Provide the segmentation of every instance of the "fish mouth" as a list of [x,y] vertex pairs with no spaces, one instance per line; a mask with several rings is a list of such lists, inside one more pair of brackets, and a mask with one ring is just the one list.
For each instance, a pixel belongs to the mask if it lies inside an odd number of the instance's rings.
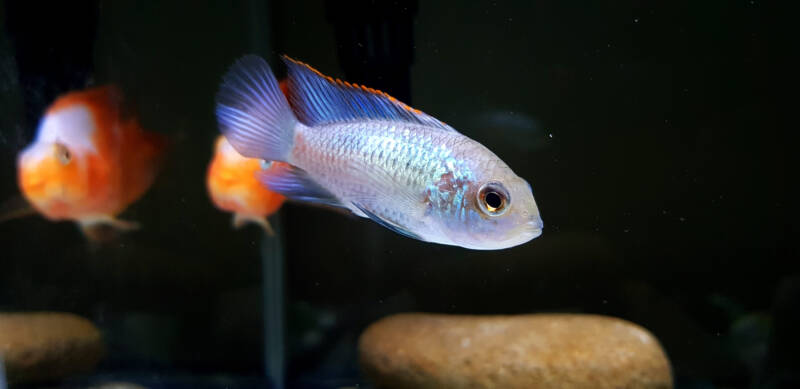
[[523,226],[522,230],[518,229],[518,233],[508,239],[497,242],[486,246],[478,247],[469,247],[472,248],[486,250],[492,250],[505,249],[524,244],[538,237],[542,234],[543,227],[543,223],[541,219],[537,217],[531,217]]
[[526,224],[526,233],[532,237],[529,239],[534,239],[542,234],[543,227],[544,227],[542,219],[538,217],[532,217]]

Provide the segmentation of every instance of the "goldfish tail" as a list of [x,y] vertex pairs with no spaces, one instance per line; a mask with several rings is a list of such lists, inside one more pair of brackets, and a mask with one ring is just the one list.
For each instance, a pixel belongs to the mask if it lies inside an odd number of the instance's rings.
[[246,157],[288,162],[289,155],[293,146],[294,132],[298,122],[279,86],[278,82],[265,60],[257,56],[249,55],[238,60],[225,75],[216,97],[216,116],[221,130],[236,151]]
[[0,223],[15,219],[21,218],[33,215],[37,213],[36,209],[21,196],[15,196],[5,201],[0,207]]
[[245,215],[238,213],[234,213],[232,224],[234,228],[239,229],[243,227],[246,224],[250,222],[254,223],[260,226],[264,231],[267,236],[271,237],[275,235],[274,231],[266,217],[260,218],[253,217]]

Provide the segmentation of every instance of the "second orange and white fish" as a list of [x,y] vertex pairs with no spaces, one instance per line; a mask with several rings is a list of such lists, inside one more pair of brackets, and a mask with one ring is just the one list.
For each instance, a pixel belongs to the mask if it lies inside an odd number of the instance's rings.
[[136,223],[117,219],[118,215],[147,191],[157,174],[166,140],[163,136],[142,129],[136,117],[125,113],[123,97],[119,89],[113,86],[103,86],[69,93],[58,98],[48,109],[40,122],[35,140],[18,155],[18,184],[26,200],[44,217],[52,221],[67,220],[76,222],[91,239],[93,226],[110,226],[119,230],[129,230],[137,227]]
[[281,162],[272,163],[261,160],[244,157],[233,148],[223,136],[219,136],[215,143],[215,154],[209,166],[207,176],[207,187],[209,195],[217,208],[233,213],[233,224],[236,229],[249,222],[254,223],[262,227],[269,236],[275,233],[266,218],[278,210],[285,201],[285,197],[266,188],[256,177],[263,172],[280,168]]

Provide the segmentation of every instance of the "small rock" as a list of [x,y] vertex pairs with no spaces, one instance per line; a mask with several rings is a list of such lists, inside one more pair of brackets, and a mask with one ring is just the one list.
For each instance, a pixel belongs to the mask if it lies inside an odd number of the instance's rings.
[[75,374],[90,372],[103,356],[104,347],[99,330],[87,320],[73,314],[63,313],[0,313],[0,353],[5,361],[7,380],[12,383],[43,381],[60,379]]
[[365,373],[378,388],[436,388],[440,389],[463,388],[672,388],[672,379],[668,359],[653,335],[637,325],[620,319],[593,315],[565,314],[542,314],[511,316],[471,316],[428,314],[399,314],[382,319],[365,330],[359,341],[360,362]]

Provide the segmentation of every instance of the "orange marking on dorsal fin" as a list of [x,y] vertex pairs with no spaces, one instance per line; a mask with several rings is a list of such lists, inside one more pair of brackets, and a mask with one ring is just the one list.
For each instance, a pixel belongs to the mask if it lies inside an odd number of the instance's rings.
[[284,58],[294,63],[305,67],[321,77],[334,84],[341,85],[350,88],[357,89],[361,89],[369,93],[380,95],[387,98],[392,102],[397,104],[402,108],[414,114],[421,114],[422,111],[409,106],[385,92],[379,90],[355,83],[350,83],[346,81],[343,81],[337,78],[335,79],[322,73],[306,63],[292,58],[287,55],[283,55]]

